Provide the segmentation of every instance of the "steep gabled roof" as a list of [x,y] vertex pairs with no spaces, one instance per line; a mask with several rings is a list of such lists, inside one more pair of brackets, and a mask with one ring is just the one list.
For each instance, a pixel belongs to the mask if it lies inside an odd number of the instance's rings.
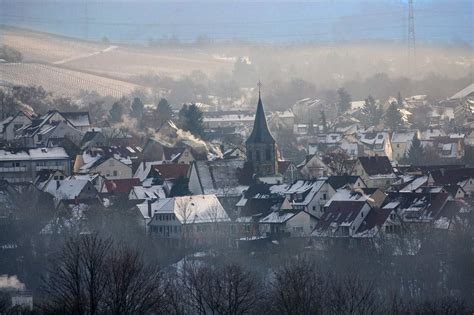
[[319,222],[317,224],[314,232],[312,233],[315,235],[324,234],[331,229],[337,229],[341,225],[350,226],[354,221],[367,203],[364,201],[333,201],[330,205],[325,211]]
[[139,186],[140,182],[138,178],[130,178],[128,179],[124,179],[106,180],[105,183],[106,188],[108,193],[113,193],[128,194],[130,191],[134,186]]
[[388,175],[394,173],[392,166],[388,157],[384,156],[376,156],[370,157],[364,156],[366,157],[360,157],[358,158],[361,164],[365,171],[369,176],[378,175]]
[[253,128],[252,132],[249,137],[246,141],[246,144],[251,143],[264,143],[275,144],[275,141],[269,130],[266,119],[260,95],[259,97],[255,119]]
[[153,168],[159,172],[163,178],[164,180],[171,179],[175,179],[182,176],[187,178],[189,167],[191,167],[187,164],[170,164],[164,163],[162,164],[158,164],[153,166]]
[[458,168],[454,169],[439,169],[431,171],[430,173],[435,183],[441,185],[454,185],[459,183],[465,180],[470,178],[474,178],[474,168]]
[[359,178],[359,176],[341,175],[339,176],[332,176],[328,177],[327,182],[332,187],[336,190],[342,187],[347,184],[354,184]]

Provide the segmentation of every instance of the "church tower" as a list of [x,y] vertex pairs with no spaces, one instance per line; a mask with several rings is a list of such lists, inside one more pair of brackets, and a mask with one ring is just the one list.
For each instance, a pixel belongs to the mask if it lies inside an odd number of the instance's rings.
[[253,129],[249,137],[246,141],[247,161],[251,162],[257,176],[267,176],[274,175],[278,172],[277,167],[277,151],[275,139],[274,139],[269,130],[266,119],[261,98],[260,87],[260,82],[259,84],[259,96]]

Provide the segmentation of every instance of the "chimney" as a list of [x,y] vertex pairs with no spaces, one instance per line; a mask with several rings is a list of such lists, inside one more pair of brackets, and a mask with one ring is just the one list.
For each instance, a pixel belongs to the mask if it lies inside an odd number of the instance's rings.
[[151,206],[153,202],[151,202],[153,201],[149,199],[148,201],[147,199],[148,209],[148,215],[150,219],[152,216],[152,206]]

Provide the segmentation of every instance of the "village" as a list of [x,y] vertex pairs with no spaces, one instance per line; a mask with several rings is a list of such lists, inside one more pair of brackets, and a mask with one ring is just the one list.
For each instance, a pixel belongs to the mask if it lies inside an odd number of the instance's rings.
[[[470,85],[441,103],[432,105],[424,95],[378,101],[374,108],[394,108],[400,119],[396,125],[387,124],[382,115],[373,126],[365,120],[371,105],[363,102],[351,102],[349,108],[331,120],[305,123],[305,116],[318,101],[304,98],[286,112],[264,112],[264,98],[259,96],[256,111],[225,110],[201,112],[206,141],[177,127],[172,116],[147,138],[139,139],[130,132],[111,126],[93,126],[88,112],[63,112],[52,110],[40,116],[21,110],[1,122],[0,177],[2,181],[2,226],[13,226],[16,210],[22,206],[24,192],[39,201],[36,206],[46,208],[52,215],[37,236],[73,232],[84,233],[93,231],[87,222],[88,212],[124,210],[131,215],[129,224],[139,226],[140,232],[159,242],[178,247],[187,246],[212,247],[214,242],[231,247],[259,247],[276,240],[294,239],[309,244],[346,239],[361,242],[428,228],[448,231],[460,228],[471,209],[474,184],[474,85]],[[284,133],[292,134],[297,143],[292,147],[303,152],[303,160],[285,159],[291,152],[285,152],[272,134],[280,135]],[[16,239],[4,240],[3,246],[16,246]],[[425,128],[413,128],[418,120],[425,123]],[[142,115],[152,110],[148,105]]]
[[[184,105],[180,111],[173,110],[163,98],[158,105],[142,103],[135,97],[129,110],[117,110],[116,102],[105,120],[96,126],[87,111],[63,111],[52,109],[37,115],[30,106],[19,104],[16,113],[8,116],[0,123],[2,147],[0,151],[0,246],[3,265],[18,274],[18,268],[30,268],[11,262],[31,254],[34,247],[55,248],[69,237],[102,234],[131,244],[140,243],[148,256],[157,257],[166,265],[187,257],[213,256],[215,252],[265,255],[290,250],[294,253],[333,253],[338,247],[375,254],[386,251],[395,256],[417,256],[434,233],[439,237],[468,231],[472,223],[474,188],[474,85],[470,85],[444,101],[434,103],[425,95],[375,100],[370,96],[364,101],[349,101],[341,88],[338,104],[328,104],[316,99],[302,99],[285,111],[266,111],[260,83],[252,92],[258,95],[256,105],[249,104],[247,109],[220,108],[215,110],[203,104]],[[32,296],[23,291],[13,297],[32,309]],[[140,117],[139,131],[125,124],[130,117]]]

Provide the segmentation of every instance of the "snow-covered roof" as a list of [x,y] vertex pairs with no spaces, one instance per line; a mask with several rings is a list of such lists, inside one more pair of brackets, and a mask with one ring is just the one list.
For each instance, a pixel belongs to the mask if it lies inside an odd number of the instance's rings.
[[162,164],[164,162],[162,161],[143,161],[145,162],[141,162],[136,171],[133,177],[136,178],[137,178],[142,182],[146,180],[151,170],[154,165]]
[[197,161],[193,164],[196,169],[202,189],[205,194],[230,195],[240,196],[244,190],[245,190],[249,187],[239,184],[237,175],[238,169],[242,169],[245,161],[238,159],[234,159],[230,160],[201,161]]
[[[171,198],[159,199],[155,202],[151,204],[152,208],[152,215],[170,213],[174,213],[176,217],[182,224],[203,223],[230,222],[230,218],[215,195],[196,195],[192,196],[188,196]],[[148,207],[148,203],[146,202],[137,206],[141,208],[141,212],[147,215]]]
[[409,144],[413,140],[415,135],[415,131],[405,132],[395,132],[397,131],[393,132],[391,141],[394,143],[405,143]]
[[416,178],[409,183],[407,185],[400,189],[400,192],[411,192],[415,191],[422,186],[426,184],[428,180],[428,176],[421,176]]
[[20,161],[43,160],[68,159],[69,157],[64,148],[60,147],[55,147],[51,148],[42,148],[28,149],[6,150],[0,150],[0,161]]
[[474,83],[473,83],[468,86],[450,97],[451,100],[461,99],[466,97],[474,93]]
[[299,212],[287,211],[274,211],[269,214],[265,217],[260,220],[260,223],[267,223],[274,224],[283,223],[287,221],[297,214]]
[[83,189],[89,182],[88,180],[80,179],[67,179],[63,180],[55,181],[50,181],[44,189],[44,191],[49,193],[54,196],[55,200],[72,200],[79,196]]
[[332,202],[337,201],[359,201],[364,202],[368,200],[370,196],[366,195],[362,190],[353,191],[343,188],[337,190],[330,200],[329,199],[325,205],[325,207],[329,207]]
[[130,194],[130,199],[149,199],[162,198],[166,198],[166,194],[163,188],[164,187],[160,185],[156,185],[154,186],[150,186],[146,187],[142,186],[134,186],[131,191]]

